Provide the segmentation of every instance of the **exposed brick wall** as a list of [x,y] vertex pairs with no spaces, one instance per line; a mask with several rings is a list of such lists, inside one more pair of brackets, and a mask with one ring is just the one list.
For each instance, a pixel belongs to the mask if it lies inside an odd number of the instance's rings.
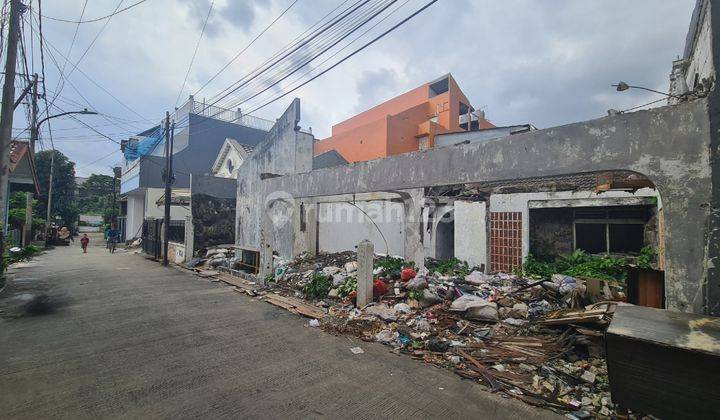
[[522,212],[491,212],[490,247],[490,271],[496,271],[511,272],[515,268],[521,266],[522,262]]

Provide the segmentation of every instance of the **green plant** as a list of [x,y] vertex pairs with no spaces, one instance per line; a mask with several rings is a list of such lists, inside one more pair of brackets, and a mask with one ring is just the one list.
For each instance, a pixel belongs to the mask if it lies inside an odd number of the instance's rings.
[[315,273],[310,281],[304,286],[303,291],[307,297],[318,299],[326,297],[332,286],[332,282],[330,277],[322,274],[323,273]]
[[627,277],[628,262],[626,258],[619,257],[587,255],[583,250],[577,250],[570,254],[558,256],[553,262],[546,262],[536,259],[532,254],[528,255],[521,269],[516,271],[516,273],[525,277],[539,279],[548,278],[557,273],[575,277],[586,277],[624,282]]
[[355,277],[348,277],[343,284],[338,287],[338,296],[345,298],[351,293],[357,290],[357,281]]
[[275,280],[275,278],[273,274],[269,274],[264,277],[264,282],[267,283],[274,282]]
[[656,254],[655,249],[651,246],[646,246],[641,249],[639,256],[635,258],[635,264],[640,268],[647,269],[651,269],[655,260]]
[[471,270],[467,262],[458,259],[454,257],[446,260],[429,260],[426,266],[431,273],[436,272],[443,275],[452,275],[460,277],[464,277],[470,274]]
[[423,296],[423,291],[421,290],[412,290],[408,292],[408,299],[416,300],[420,300]]
[[402,270],[407,267],[415,268],[413,261],[408,261],[401,258],[387,256],[379,259],[374,262],[374,268],[381,268],[382,270],[380,273],[381,276],[395,278],[399,278]]

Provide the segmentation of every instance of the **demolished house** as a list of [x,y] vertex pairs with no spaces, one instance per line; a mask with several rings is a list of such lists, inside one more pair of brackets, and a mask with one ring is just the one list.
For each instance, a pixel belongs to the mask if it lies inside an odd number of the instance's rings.
[[[533,238],[540,240],[542,221],[530,227],[530,221],[552,211],[566,212],[565,239],[559,237],[551,242],[560,250],[579,245],[613,251],[617,243],[635,244],[629,252],[654,241],[664,280],[664,299],[666,308],[701,313],[709,310],[708,278],[706,249],[711,235],[708,227],[712,214],[706,205],[713,197],[712,166],[708,158],[710,143],[708,99],[702,98],[686,103],[541,130],[530,131],[495,140],[413,152],[365,162],[312,170],[312,138],[296,129],[301,116],[297,99],[239,171],[236,244],[262,275],[272,272],[272,253],[287,259],[303,253],[349,249],[361,239],[370,239],[378,250],[422,264],[428,256],[474,259],[474,265],[486,264],[485,271],[512,270],[529,255]],[[439,224],[444,214],[454,210],[459,200],[461,216],[455,215],[453,230]],[[454,254],[454,246],[469,232],[475,232],[472,247],[458,246],[459,255]],[[366,206],[374,205],[384,220],[367,216]],[[527,193],[516,190],[534,183],[537,189]],[[587,234],[602,231],[606,233],[587,242]],[[561,184],[580,175],[571,189]],[[357,210],[365,220],[347,211],[347,206]],[[556,184],[549,190],[539,187],[548,182]],[[440,200],[446,190],[456,195]],[[343,217],[364,222],[345,223]],[[652,236],[653,226],[661,226],[658,233]],[[470,199],[463,199],[464,194],[476,194]]]

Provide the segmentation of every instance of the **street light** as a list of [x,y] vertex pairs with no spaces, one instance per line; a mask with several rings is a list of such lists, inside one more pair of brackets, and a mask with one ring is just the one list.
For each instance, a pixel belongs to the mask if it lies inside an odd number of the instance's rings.
[[[50,219],[51,207],[54,164],[55,150],[53,146],[53,152],[51,156],[49,179],[48,196],[46,213],[45,242],[46,246],[49,245]],[[41,124],[51,119],[69,115],[79,114],[84,115],[95,115],[99,113],[85,109],[78,111],[70,111],[48,116],[38,121],[33,128],[33,132],[31,136],[31,146],[34,151],[34,142],[36,139]]]
[[615,87],[618,92],[626,91],[632,88],[635,89],[639,89],[644,90],[663,95],[669,97],[675,98],[679,98],[678,96],[663,92],[648,88],[639,86],[628,85],[625,81],[621,81],[616,84],[610,86]]

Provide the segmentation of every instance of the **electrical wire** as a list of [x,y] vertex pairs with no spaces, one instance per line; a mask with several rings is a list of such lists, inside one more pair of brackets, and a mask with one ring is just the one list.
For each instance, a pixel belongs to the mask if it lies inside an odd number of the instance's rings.
[[201,31],[188,67],[182,84],[175,103],[176,108],[186,84],[188,77],[193,65],[201,42],[214,5],[215,0],[212,0],[202,27]]
[[[338,18],[335,19],[329,24],[291,50],[275,60],[270,64],[266,66],[256,74],[248,78],[243,83],[242,79],[227,88],[217,96],[217,99],[213,99],[209,106],[214,105],[234,92],[246,85],[251,81],[255,79],[261,74],[277,64],[310,42],[314,39],[354,13],[360,8],[369,2],[371,0],[359,0],[354,4]],[[231,87],[235,84],[239,84],[235,88]]]
[[[321,39],[317,44],[309,48],[307,52],[302,53],[297,57],[293,57],[287,60],[287,65],[280,64],[278,69],[274,74],[268,75],[262,80],[259,79],[240,90],[233,95],[233,99],[228,99],[223,106],[227,108],[234,108],[246,101],[242,101],[243,96],[253,95],[257,95],[269,89],[277,84],[276,80],[282,81],[324,54],[360,28],[376,17],[398,0],[383,0],[359,13],[355,18],[338,27],[336,33],[329,32],[326,39]],[[258,89],[264,89],[265,89],[258,93]]]
[[213,81],[225,70],[234,62],[249,48],[268,30],[281,18],[300,0],[295,0],[286,8],[268,25],[258,34],[239,52],[226,64],[206,82],[192,95],[197,95],[209,84]]
[[50,20],[67,23],[76,24],[81,24],[88,23],[97,22],[101,20],[111,18],[116,15],[133,8],[147,1],[148,0],[141,0],[120,10],[116,10],[112,13],[105,16],[100,17],[92,19],[75,21],[59,18],[48,16],[43,16],[39,10],[38,12],[38,16],[43,17]]
[[370,41],[346,56],[328,68],[319,73],[303,83],[267,102],[262,105],[255,108],[247,113],[250,114],[269,105],[302,87],[328,72],[376,42],[396,29],[425,10],[433,4],[437,2],[437,0],[432,0],[409,16],[399,22]]

